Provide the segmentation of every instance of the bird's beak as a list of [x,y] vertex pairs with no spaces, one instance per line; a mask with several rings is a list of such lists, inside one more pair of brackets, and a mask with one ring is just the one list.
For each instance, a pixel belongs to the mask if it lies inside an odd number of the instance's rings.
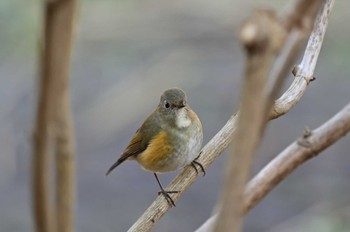
[[177,107],[180,109],[186,106],[187,105],[182,103]]
[[180,103],[179,108],[181,108],[188,106],[187,105],[187,101],[184,100]]

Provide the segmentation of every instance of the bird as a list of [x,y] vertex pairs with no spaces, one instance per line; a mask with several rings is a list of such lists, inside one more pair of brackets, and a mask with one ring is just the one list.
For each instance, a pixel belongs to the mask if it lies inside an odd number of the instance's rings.
[[201,122],[196,113],[190,107],[187,101],[186,93],[180,88],[172,88],[164,91],[160,98],[160,102],[156,108],[147,118],[136,132],[128,145],[114,164],[108,170],[106,174],[107,175],[126,160],[136,160],[141,167],[145,170],[153,173],[161,190],[158,194],[162,194],[170,206],[175,206],[175,203],[169,194],[175,194],[180,191],[166,191],[163,187],[159,179],[157,174],[175,171],[189,165],[193,167],[198,175],[197,165],[205,176],[205,170],[202,164],[197,161],[203,140],[203,130]]

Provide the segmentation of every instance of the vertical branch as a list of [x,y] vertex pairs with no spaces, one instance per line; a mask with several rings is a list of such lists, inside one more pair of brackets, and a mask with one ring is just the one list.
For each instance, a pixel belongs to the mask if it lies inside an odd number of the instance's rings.
[[247,54],[246,68],[241,101],[242,108],[239,115],[239,122],[233,142],[233,154],[229,159],[225,176],[220,213],[214,231],[218,232],[229,231],[237,232],[241,230],[243,218],[242,210],[243,206],[243,195],[245,186],[249,176],[253,156],[258,145],[266,122],[266,118],[265,113],[268,106],[267,101],[268,100],[264,90],[267,82],[270,69],[277,54],[283,44],[286,34],[273,12],[259,11],[243,25],[240,35],[242,43]]
[[53,117],[54,129],[55,135],[54,139],[56,162],[56,201],[57,231],[62,232],[68,232],[73,231],[74,206],[75,190],[75,162],[73,136],[73,130],[71,114],[71,109],[69,99],[69,74],[71,59],[71,51],[77,0],[61,0],[46,3],[46,39],[48,44],[47,51],[50,56],[48,60],[49,71],[48,75],[52,77],[53,81],[53,93],[55,97],[55,109]]
[[57,108],[60,112],[57,116],[57,131],[56,144],[57,148],[56,153],[56,204],[57,226],[57,231],[68,232],[74,231],[74,213],[75,191],[75,160],[73,138],[72,120],[70,111],[69,96],[67,91],[62,96]]
[[[77,0],[58,0],[44,2],[44,20],[43,53],[41,63],[41,71],[39,102],[37,116],[37,122],[35,135],[33,175],[34,206],[36,230],[39,232],[49,232],[53,231],[66,232],[73,231],[74,195],[75,197],[74,152],[73,133],[71,113],[68,88],[69,84],[69,75],[71,56],[72,39]],[[56,163],[56,216],[55,221],[50,207],[49,192],[50,187],[48,180],[50,176],[49,167],[49,144],[53,145]]]
[[36,116],[36,124],[34,132],[33,161],[33,177],[32,182],[34,219],[35,223],[36,232],[53,232],[53,222],[52,211],[49,199],[49,173],[50,175],[49,166],[49,124],[50,126],[49,118],[50,112],[52,109],[52,97],[50,93],[50,85],[51,79],[48,78],[46,74],[47,70],[45,62],[48,53],[43,52],[41,59],[41,70],[39,88],[39,97]]

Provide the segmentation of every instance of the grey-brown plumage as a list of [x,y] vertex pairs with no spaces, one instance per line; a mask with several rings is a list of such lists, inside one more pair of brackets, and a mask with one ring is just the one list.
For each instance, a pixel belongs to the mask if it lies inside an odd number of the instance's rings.
[[[107,172],[107,175],[115,168],[128,159],[134,159],[146,170],[156,173],[174,171],[191,163],[199,154],[203,138],[203,134],[201,122],[195,112],[188,106],[186,94],[180,89],[174,88],[165,91],[162,95],[157,108],[144,122],[136,132],[129,144],[123,152],[120,157],[110,168]],[[204,170],[198,162],[194,162],[198,165]]]

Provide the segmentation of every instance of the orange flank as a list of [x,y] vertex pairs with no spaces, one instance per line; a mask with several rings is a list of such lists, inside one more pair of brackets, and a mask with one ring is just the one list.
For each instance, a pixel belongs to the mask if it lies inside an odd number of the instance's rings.
[[174,148],[169,144],[169,140],[165,131],[162,131],[154,137],[150,142],[146,150],[137,156],[137,159],[140,164],[146,169],[150,170],[154,169],[154,167],[160,164],[162,160],[167,158],[169,154],[174,152]]

